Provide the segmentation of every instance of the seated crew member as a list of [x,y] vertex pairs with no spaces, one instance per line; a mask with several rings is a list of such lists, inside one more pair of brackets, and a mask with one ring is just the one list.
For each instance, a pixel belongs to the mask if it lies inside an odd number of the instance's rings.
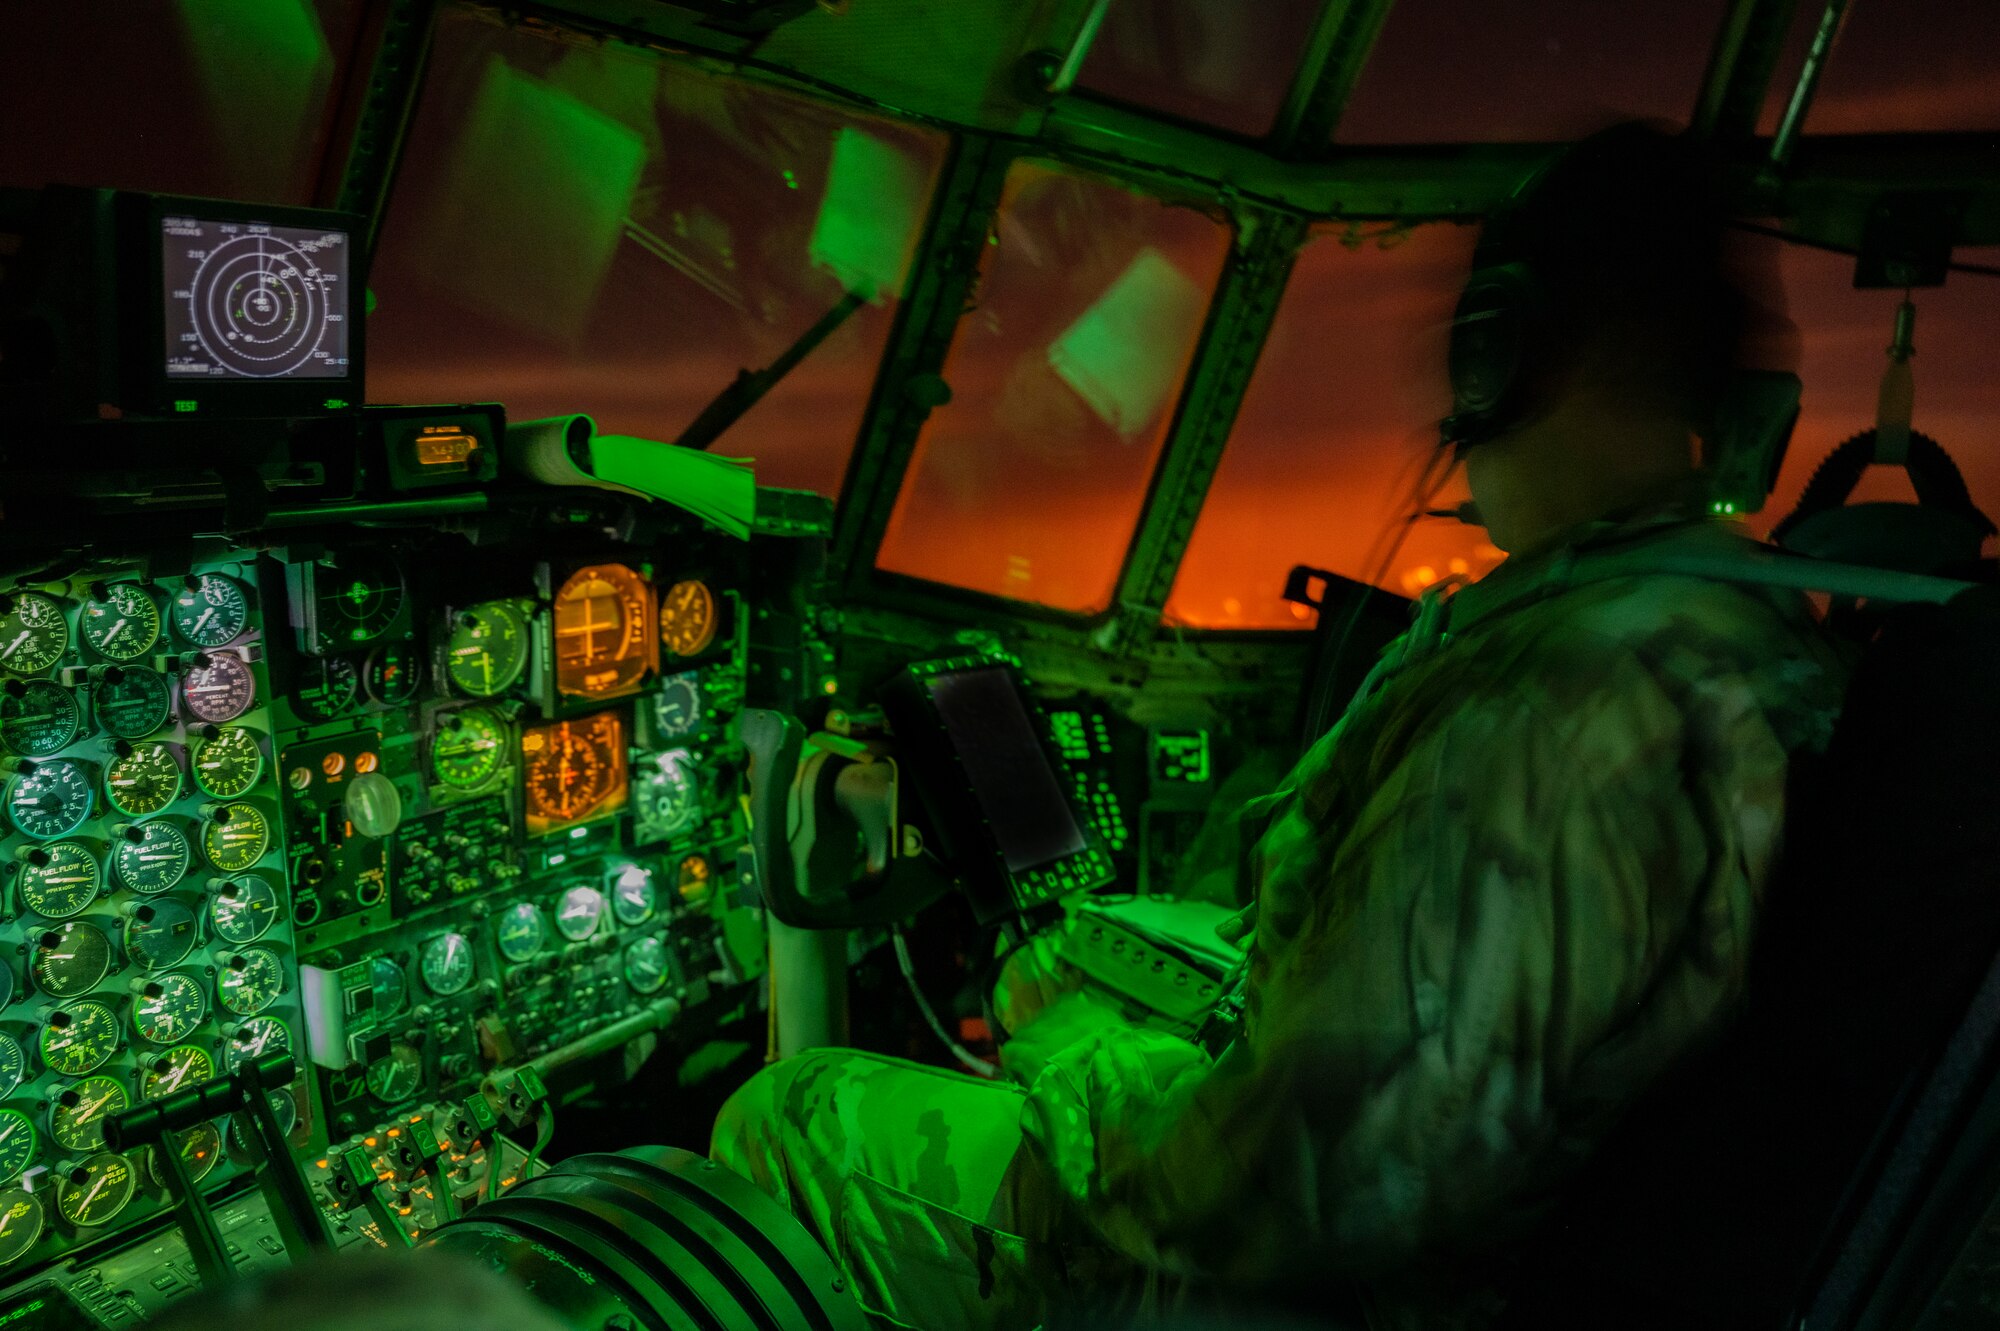
[[[1747,540],[1706,513],[1694,441],[1734,360],[1751,302],[1723,258],[1721,219],[1692,148],[1639,125],[1588,138],[1532,178],[1486,229],[1454,334],[1455,441],[1480,513],[1509,560],[1472,588],[1431,590],[1339,723],[1308,752],[1280,790],[1246,810],[1253,923],[1239,1029],[1217,1056],[1175,1035],[1108,1023],[1080,1032],[1051,1009],[1018,1036],[1056,1022],[1030,1086],[985,1081],[850,1050],[813,1051],[768,1068],[733,1096],[716,1123],[713,1155],[787,1203],[828,1245],[865,1305],[891,1325],[1026,1328],[1106,1291],[1129,1309],[1252,1296],[1295,1302],[1368,1328],[1477,1327],[1497,1307],[1506,1248],[1642,1089],[1727,1020],[1744,993],[1745,967],[1779,843],[1790,755],[1824,745],[1839,707],[1847,664],[1798,595],[1669,573],[1573,578],[1577,552]],[[1475,366],[1461,356],[1500,264],[1533,283],[1515,296],[1529,347],[1501,402],[1469,412]]]

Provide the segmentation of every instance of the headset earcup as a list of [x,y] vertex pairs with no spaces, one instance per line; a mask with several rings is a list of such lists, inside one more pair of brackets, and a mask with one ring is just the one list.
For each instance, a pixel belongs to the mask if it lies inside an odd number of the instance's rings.
[[1456,442],[1468,444],[1489,438],[1516,423],[1532,409],[1532,388],[1551,349],[1546,346],[1546,298],[1531,269],[1519,262],[1477,268],[1462,292],[1451,328],[1448,362],[1454,405],[1450,426]]

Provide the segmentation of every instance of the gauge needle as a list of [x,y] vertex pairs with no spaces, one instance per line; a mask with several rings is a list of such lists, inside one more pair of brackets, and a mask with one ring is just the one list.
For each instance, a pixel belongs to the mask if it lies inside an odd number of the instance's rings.
[[[78,1108],[77,1121],[81,1123],[87,1123],[93,1120],[108,1104],[113,1097],[113,1093],[107,1093],[96,1101],[88,1102]],[[178,1084],[177,1080],[169,1085],[169,1089]]]
[[14,653],[31,635],[30,631],[24,629],[0,654],[0,659],[4,659]]
[[162,1083],[169,1092],[177,1088],[192,1069],[194,1065],[190,1062],[180,1064],[174,1067],[170,1073],[162,1079]]
[[97,1183],[88,1191],[78,1205],[79,1214],[87,1213],[87,1209],[93,1200],[109,1181],[111,1175],[107,1173],[100,1176]]
[[193,639],[215,615],[215,607],[206,607],[191,627],[188,636]]
[[130,621],[126,618],[121,616],[104,635],[107,642],[115,640]]

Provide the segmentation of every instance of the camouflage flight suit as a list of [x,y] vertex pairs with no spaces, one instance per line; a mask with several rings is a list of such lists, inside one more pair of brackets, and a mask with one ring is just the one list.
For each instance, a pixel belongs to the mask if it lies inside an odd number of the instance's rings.
[[1256,905],[1240,1031],[1218,1056],[1166,1032],[1070,1021],[1061,1002],[1020,1035],[1040,1048],[1031,1087],[989,1082],[846,1050],[809,1053],[764,1070],[723,1109],[713,1153],[784,1201],[829,1245],[864,1304],[890,1326],[1029,1328],[1080,1290],[1124,1285],[1155,1306],[1182,1289],[1311,1281],[1353,1291],[1370,1328],[1471,1327],[1488,1312],[1473,1259],[1522,1224],[1640,1091],[1739,1002],[1761,898],[1779,846],[1788,755],[1825,744],[1849,663],[1813,626],[1801,596],[1665,573],[1577,581],[1579,553],[1740,541],[1719,524],[1670,513],[1582,529],[1551,551],[1509,563],[1455,597],[1433,590],[1338,725],[1303,758],[1281,790],[1247,810]]

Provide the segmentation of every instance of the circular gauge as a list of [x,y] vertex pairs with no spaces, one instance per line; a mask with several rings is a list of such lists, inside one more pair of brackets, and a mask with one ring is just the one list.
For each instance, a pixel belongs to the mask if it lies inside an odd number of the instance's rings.
[[376,957],[371,964],[371,982],[375,1019],[379,1023],[400,1013],[408,1001],[408,982],[401,966],[389,957]]
[[133,817],[145,817],[162,811],[180,796],[183,774],[177,756],[167,744],[143,741],[112,761],[105,773],[107,797],[117,810]]
[[22,761],[13,777],[6,801],[15,828],[24,835],[41,841],[62,837],[77,829],[90,816],[94,802],[87,770],[75,761],[56,759],[39,762]]
[[62,1076],[79,1077],[98,1069],[116,1053],[119,1043],[117,1020],[110,1007],[97,999],[66,1003],[51,1014],[39,1033],[38,1046],[44,1066]]
[[186,957],[198,940],[197,920],[193,912],[186,906],[170,898],[161,897],[135,905],[130,911],[123,932],[124,948],[131,961],[144,969],[159,970],[176,964]]
[[277,917],[278,898],[274,889],[260,877],[245,876],[221,882],[209,903],[210,922],[216,938],[226,943],[238,945],[250,943],[261,937],[271,928]]
[[406,597],[402,575],[392,563],[364,555],[347,555],[338,564],[318,563],[312,567],[313,606],[319,647],[326,650],[369,643],[380,638],[391,629],[402,612]]
[[297,688],[294,697],[298,710],[309,719],[324,720],[335,718],[352,708],[357,703],[360,687],[360,672],[352,659],[341,655],[323,658],[306,658],[300,662]]
[[555,922],[558,932],[571,941],[580,941],[594,934],[601,923],[606,907],[604,895],[594,887],[581,886],[568,889],[561,894],[556,907]]
[[674,655],[692,657],[708,649],[716,637],[719,619],[715,597],[707,585],[699,580],[685,580],[672,585],[662,597],[659,617],[662,644]]
[[47,670],[57,663],[70,645],[70,632],[61,604],[49,596],[33,592],[18,592],[0,597],[0,668],[15,675],[35,675]]
[[260,1058],[267,1054],[289,1052],[291,1048],[289,1033],[279,1019],[268,1017],[256,1017],[231,1031],[225,1051],[225,1061],[229,1071],[236,1071],[243,1062]]
[[219,724],[236,719],[249,710],[255,702],[255,681],[250,666],[236,655],[220,652],[197,656],[182,677],[182,696],[187,712],[199,720]]
[[162,621],[158,606],[147,589],[134,582],[92,586],[90,597],[83,603],[80,626],[85,641],[101,656],[110,661],[126,663],[141,659],[154,648],[161,635]]
[[228,960],[218,979],[219,998],[223,1007],[239,1016],[255,1015],[274,1002],[283,990],[284,981],[281,965],[276,955],[267,949],[252,947],[237,953]]
[[379,704],[397,706],[408,703],[415,695],[422,680],[422,669],[417,651],[411,644],[404,642],[391,642],[376,648],[366,660],[363,675],[367,694]]
[[25,1052],[17,1041],[11,1036],[0,1034],[0,1097],[11,1095],[24,1079],[27,1069]]
[[111,852],[112,873],[119,884],[136,893],[151,895],[169,890],[182,880],[192,861],[192,849],[186,834],[172,822],[155,819],[142,824],[128,825],[113,840]]
[[219,871],[228,874],[239,873],[253,866],[270,848],[270,826],[265,816],[256,806],[243,802],[232,802],[212,811],[202,830],[202,849],[210,864]]
[[535,728],[522,737],[526,762],[524,785],[531,832],[536,818],[556,827],[585,819],[618,787],[623,753],[616,716],[608,713],[586,720]]
[[106,1118],[130,1107],[129,1094],[121,1083],[111,1076],[97,1075],[69,1085],[54,1094],[49,1114],[50,1134],[60,1148],[69,1151],[90,1151],[103,1147],[103,1125]]
[[672,739],[687,735],[699,728],[702,720],[703,698],[696,676],[689,672],[667,678],[653,700],[654,725],[661,739]]
[[446,997],[458,994],[468,987],[474,976],[473,952],[469,942],[463,935],[453,932],[436,937],[424,945],[420,957],[420,972],[425,985],[436,995]]
[[694,854],[684,858],[678,867],[677,888],[680,897],[689,904],[698,904],[707,899],[710,889],[711,867],[706,855]]
[[184,1044],[167,1049],[146,1059],[142,1065],[145,1070],[141,1088],[143,1097],[148,1100],[157,1099],[181,1089],[207,1080],[215,1075],[213,1060],[206,1050],[195,1044]]
[[217,798],[232,799],[251,791],[262,773],[263,755],[255,734],[241,727],[225,727],[198,741],[193,748],[191,767],[196,783],[202,791]]
[[[46,1226],[46,1215],[42,1202],[34,1195],[20,1188],[0,1192],[0,1266],[11,1264],[32,1249],[39,1240]],[[0,1168],[5,1164],[5,1144],[0,1142]]]
[[634,791],[641,820],[653,827],[653,838],[676,835],[689,829],[699,821],[701,809],[699,794],[694,777],[694,761],[688,750],[678,749],[656,755],[640,769],[643,774]]
[[434,777],[439,784],[462,790],[478,789],[493,779],[502,769],[507,757],[507,732],[505,722],[491,708],[469,707],[440,714],[431,743],[431,765]]
[[637,864],[624,868],[614,881],[612,892],[612,910],[617,920],[628,927],[640,925],[653,916],[657,903],[657,895],[651,871]]
[[506,960],[517,963],[526,961],[540,951],[545,941],[545,927],[541,911],[531,902],[520,902],[510,907],[498,917],[495,927],[495,939],[497,947]]
[[95,988],[109,972],[113,958],[110,941],[103,931],[88,922],[73,920],[38,935],[31,963],[31,974],[42,992],[57,998],[79,997]]
[[512,686],[526,669],[529,655],[529,635],[526,617],[511,604],[497,601],[474,606],[453,616],[446,648],[446,673],[451,683],[465,695],[476,697],[494,697]]
[[[270,1091],[266,1094],[282,1138],[288,1137],[297,1125],[298,1117],[296,1102],[289,1090],[280,1088]],[[241,1119],[233,1119],[230,1134],[231,1139],[239,1149],[247,1151],[249,1147]]]
[[[12,967],[0,962],[0,1008],[4,1008],[14,998],[16,983]],[[0,1085],[3,1084],[7,1081],[6,1062],[4,1047],[0,1047]],[[4,1097],[8,1090],[3,1085],[0,1086],[0,1097]]]
[[[190,1184],[198,1184],[211,1172],[220,1157],[222,1143],[220,1133],[211,1122],[202,1122],[183,1133],[166,1135],[168,1143],[178,1139],[181,1162]],[[165,1171],[160,1167],[158,1153],[162,1146],[155,1145],[149,1153],[149,1173],[157,1187],[168,1187]]]
[[71,691],[50,680],[9,680],[0,694],[0,739],[12,753],[27,757],[44,757],[54,754],[74,741],[81,726],[81,710]]
[[650,637],[653,605],[649,588],[637,572],[617,563],[580,568],[563,583],[554,596],[553,615],[557,686],[562,693],[600,698],[627,690],[644,678],[651,665]]
[[64,919],[79,913],[96,899],[102,886],[102,873],[98,860],[87,847],[75,841],[61,841],[28,850],[20,867],[17,886],[21,905],[49,919]]
[[137,1182],[135,1173],[125,1157],[111,1152],[100,1152],[58,1177],[56,1184],[57,1208],[62,1217],[78,1228],[96,1227],[109,1223],[122,1211],[132,1198]]
[[186,577],[181,591],[174,598],[169,609],[170,623],[182,639],[197,648],[219,648],[232,642],[244,633],[249,623],[249,597],[243,585],[232,578],[218,573]]
[[37,1135],[32,1122],[24,1112],[12,1108],[0,1108],[0,1182],[10,1182],[34,1161],[38,1153]]
[[641,994],[655,993],[666,984],[668,977],[668,961],[664,944],[660,938],[650,936],[639,940],[625,951],[623,969],[624,977],[632,989]]
[[421,1053],[409,1044],[398,1042],[391,1045],[387,1056],[368,1064],[366,1080],[369,1091],[387,1105],[393,1106],[409,1099],[421,1090],[423,1079],[423,1063]]
[[167,723],[171,713],[170,691],[165,677],[158,672],[140,667],[113,667],[104,672],[97,686],[94,699],[95,715],[103,729],[115,737],[136,740],[151,735]]
[[171,1045],[187,1038],[207,1015],[207,1003],[200,987],[192,977],[177,972],[156,976],[141,985],[135,998],[132,1013],[135,1030],[145,1040],[154,1044]]

